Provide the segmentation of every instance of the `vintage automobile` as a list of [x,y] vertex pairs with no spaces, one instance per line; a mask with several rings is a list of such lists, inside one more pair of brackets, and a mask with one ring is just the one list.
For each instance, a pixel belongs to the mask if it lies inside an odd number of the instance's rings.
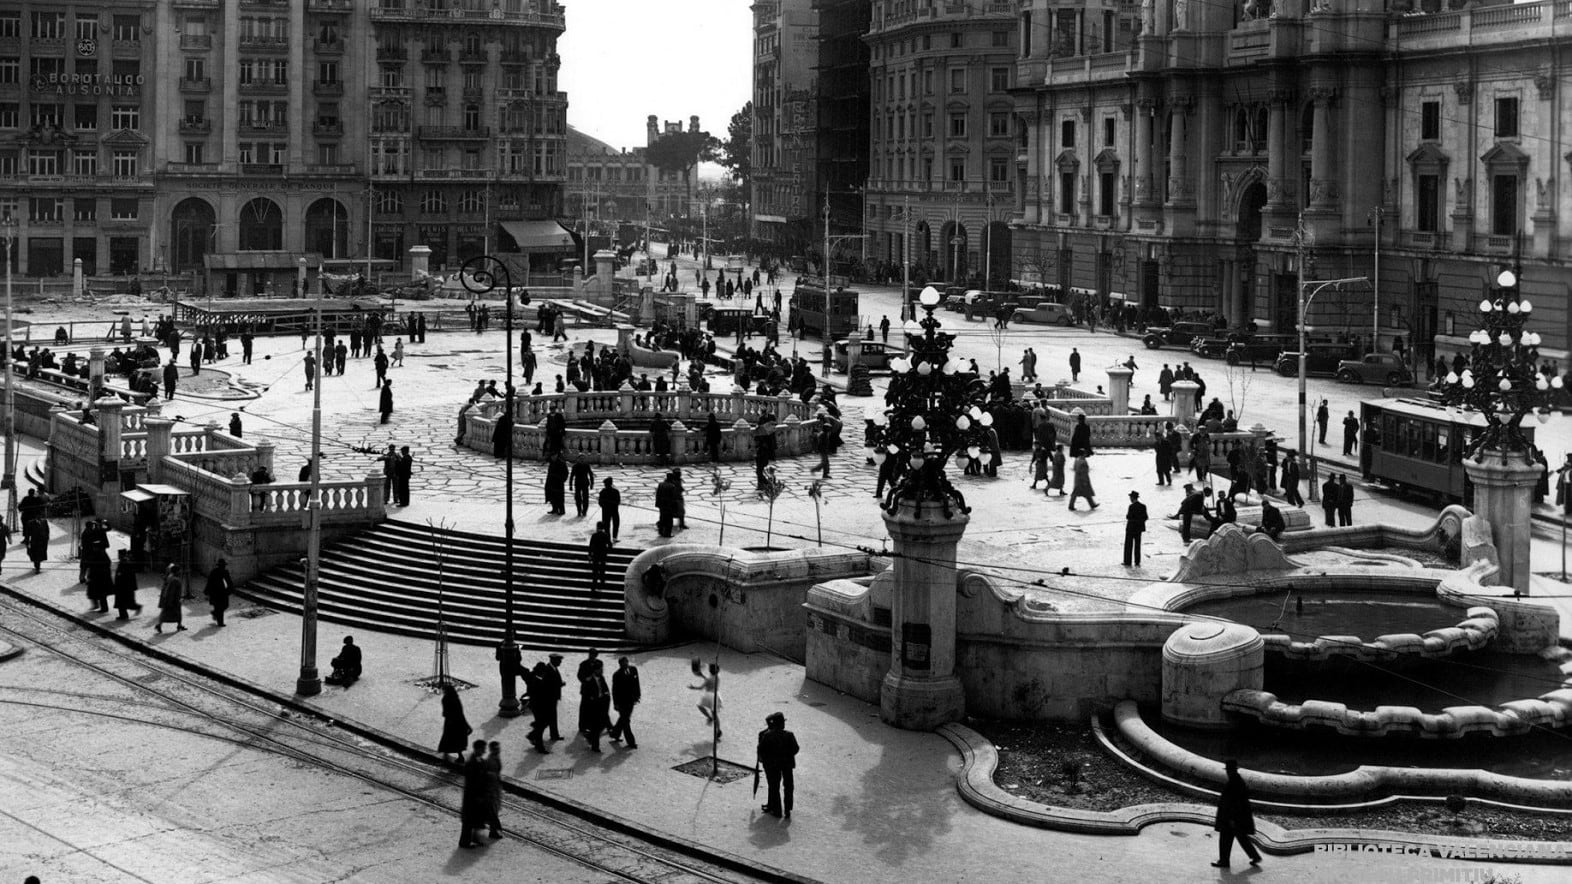
[[[1335,343],[1308,343],[1305,350],[1306,373],[1310,376],[1331,376],[1336,374],[1341,362],[1358,356],[1356,350],[1352,345]],[[1298,369],[1299,352],[1297,348],[1283,351],[1277,358],[1273,369],[1280,375],[1286,377],[1297,377]]]
[[1229,365],[1255,364],[1268,365],[1273,364],[1279,355],[1286,350],[1296,348],[1298,341],[1297,334],[1258,334],[1248,337],[1240,338],[1231,343],[1225,351],[1224,358]]
[[1149,327],[1143,339],[1145,346],[1150,349],[1157,349],[1167,346],[1188,347],[1195,338],[1209,336],[1214,333],[1214,326],[1208,322],[1188,321],[1175,322],[1172,327]]
[[[877,341],[863,341],[860,362],[872,371],[881,372],[890,371],[890,361],[906,355],[906,351],[898,346]],[[845,373],[848,369],[848,339],[842,339],[834,343],[834,365],[837,372]]]
[[1413,374],[1406,365],[1392,353],[1371,353],[1360,359],[1346,359],[1339,362],[1336,372],[1337,379],[1344,383],[1359,384],[1370,383],[1391,386],[1409,386],[1414,380]]
[[1061,303],[1044,301],[1029,307],[1017,307],[1012,316],[1012,321],[1051,324],[1062,326],[1070,326],[1075,324],[1075,317],[1070,307]]

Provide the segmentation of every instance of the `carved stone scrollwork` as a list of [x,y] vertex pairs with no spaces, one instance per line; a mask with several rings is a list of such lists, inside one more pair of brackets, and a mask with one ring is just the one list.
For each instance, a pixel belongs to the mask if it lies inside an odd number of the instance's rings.
[[1459,104],[1465,106],[1470,105],[1472,100],[1474,87],[1473,81],[1465,74],[1460,74],[1452,84]]
[[1129,103],[1125,103],[1118,106],[1121,116],[1124,121],[1128,121],[1131,119],[1133,110],[1133,105]]
[[1455,194],[1456,198],[1455,203],[1458,211],[1463,211],[1472,206],[1472,179],[1467,177],[1454,179]]
[[1195,102],[1194,97],[1189,95],[1175,95],[1170,98],[1169,103],[1170,108],[1175,112],[1187,115],[1193,110]]
[[1310,99],[1317,105],[1330,105],[1338,98],[1338,88],[1330,86],[1315,86],[1310,89],[1308,93]]
[[1171,199],[1175,200],[1193,198],[1195,191],[1194,179],[1187,177],[1176,176],[1170,177],[1168,188]]
[[1294,102],[1296,97],[1296,90],[1290,87],[1278,87],[1271,89],[1268,93],[1268,99],[1271,104],[1290,104]]
[[1317,179],[1313,178],[1310,182],[1310,202],[1314,205],[1322,205],[1338,200],[1340,192],[1337,182],[1331,179]]
[[1556,79],[1550,66],[1543,66],[1534,74],[1534,81],[1540,100],[1547,101],[1554,99]]
[[1291,179],[1279,178],[1269,178],[1265,180],[1268,202],[1274,204],[1282,204],[1291,194],[1290,187]]
[[1137,100],[1136,104],[1142,113],[1149,115],[1153,114],[1160,103],[1155,98],[1142,98]]

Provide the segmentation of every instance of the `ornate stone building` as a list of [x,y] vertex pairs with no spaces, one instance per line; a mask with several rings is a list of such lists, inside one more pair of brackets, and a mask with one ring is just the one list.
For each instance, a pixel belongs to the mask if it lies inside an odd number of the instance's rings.
[[570,127],[568,135],[566,209],[568,219],[582,219],[587,215],[592,221],[645,223],[649,200],[649,169],[646,164],[643,148],[619,149]]
[[566,176],[566,94],[557,90],[556,42],[566,23],[555,0],[230,0],[151,0],[95,4],[25,0],[0,11],[0,208],[19,220],[18,270],[35,276],[66,272],[76,256],[90,273],[212,270],[222,290],[250,293],[273,277],[289,276],[302,253],[327,260],[367,254],[398,261],[417,242],[431,246],[434,268],[479,252],[502,219],[550,219],[561,212],[561,185]]
[[814,195],[818,193],[814,102],[817,19],[811,8],[811,0],[762,0],[753,4],[754,26],[752,201],[751,236],[776,242],[807,242],[811,237]]
[[1378,323],[1381,348],[1403,335],[1422,357],[1465,343],[1475,305],[1503,265],[1521,263],[1522,292],[1535,301],[1547,348],[1564,357],[1568,333],[1568,238],[1556,224],[1572,207],[1568,191],[1566,59],[1545,36],[1572,25],[1565,3],[1535,2],[1448,11],[1389,10],[1374,0],[1289,0],[1220,4],[1181,0],[1147,0],[1139,9],[1139,37],[1109,54],[1087,39],[1089,25],[1126,14],[1119,5],[1022,0],[1016,108],[1024,136],[1017,157],[1016,263],[1022,274],[1100,297],[1223,314],[1232,322],[1287,329],[1295,327],[1299,279],[1375,278],[1380,251],[1379,285],[1324,292],[1309,311],[1312,327],[1370,338]]
[[1017,49],[1016,4],[1002,0],[965,5],[909,0],[882,0],[874,3],[872,24],[865,39],[870,49],[871,135],[866,207],[869,258],[896,268],[909,258],[917,279],[946,280],[975,276],[997,287],[1017,275],[1011,265],[1012,232],[1008,224],[1016,204],[1014,100]]

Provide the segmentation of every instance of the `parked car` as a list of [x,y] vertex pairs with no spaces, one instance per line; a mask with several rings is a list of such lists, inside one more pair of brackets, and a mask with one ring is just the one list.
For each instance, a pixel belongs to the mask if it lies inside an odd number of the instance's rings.
[[943,289],[944,295],[941,305],[944,309],[955,312],[964,311],[968,303],[980,292],[976,290],[970,290],[957,286],[949,286]]
[[1012,321],[1051,324],[1063,326],[1070,326],[1075,324],[1075,318],[1072,309],[1067,305],[1054,302],[1042,302],[1030,307],[1017,307],[1012,316]]
[[[1306,374],[1313,376],[1331,376],[1336,374],[1342,361],[1358,357],[1353,345],[1332,343],[1312,343],[1307,345],[1305,352]],[[1296,377],[1298,372],[1299,352],[1297,348],[1279,353],[1274,368],[1277,373],[1285,377]]]
[[1225,359],[1229,365],[1254,364],[1272,364],[1283,351],[1297,347],[1297,334],[1256,334],[1249,337],[1239,339],[1230,344],[1225,352]]
[[1143,339],[1145,346],[1150,349],[1158,349],[1165,346],[1187,347],[1196,338],[1214,334],[1214,326],[1207,322],[1191,321],[1176,322],[1172,327],[1148,327],[1147,332]]
[[1362,384],[1366,383],[1381,384],[1389,386],[1406,386],[1413,382],[1413,375],[1409,368],[1392,353],[1373,353],[1365,355],[1362,359],[1346,359],[1339,362],[1336,373],[1337,379],[1344,383]]
[[[872,371],[889,371],[892,360],[906,355],[907,351],[895,345],[876,341],[864,341],[861,346],[860,362]],[[842,339],[834,343],[834,360],[835,370],[842,373],[847,371],[849,358],[848,353],[848,340]]]
[[1229,347],[1240,338],[1237,334],[1230,333],[1225,335],[1212,334],[1193,338],[1189,346],[1190,351],[1200,357],[1211,359],[1222,359]]

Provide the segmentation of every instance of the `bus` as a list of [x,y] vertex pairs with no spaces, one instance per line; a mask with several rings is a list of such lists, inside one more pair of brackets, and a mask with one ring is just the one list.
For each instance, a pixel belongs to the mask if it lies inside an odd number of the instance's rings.
[[[1382,482],[1398,490],[1408,490],[1465,504],[1471,503],[1472,489],[1463,465],[1464,454],[1469,442],[1488,425],[1480,413],[1426,399],[1401,398],[1365,400],[1361,404],[1362,443],[1360,447],[1360,464],[1364,479]],[[1534,437],[1534,428],[1525,424],[1521,430],[1531,443]]]
[[831,276],[830,281],[831,289],[827,294],[822,279],[801,277],[797,279],[791,305],[792,312],[800,318],[804,332],[831,341],[847,337],[859,328],[859,292],[844,288],[846,278]]

